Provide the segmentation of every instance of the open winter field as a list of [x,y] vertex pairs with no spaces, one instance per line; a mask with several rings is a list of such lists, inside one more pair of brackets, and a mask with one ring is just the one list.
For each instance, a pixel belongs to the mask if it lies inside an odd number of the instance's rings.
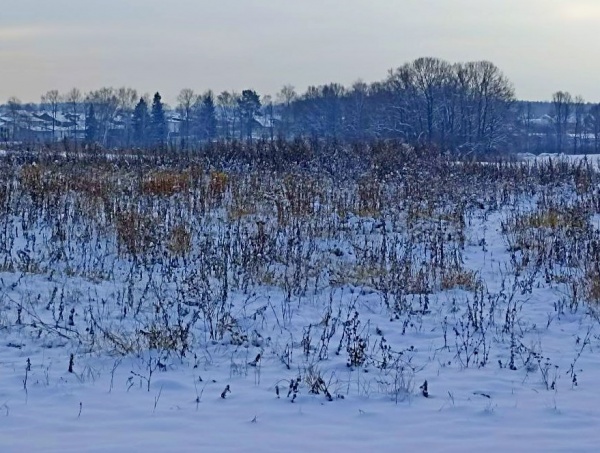
[[480,163],[399,145],[380,144],[370,148],[320,150],[300,143],[221,148],[200,156],[27,154],[7,152],[0,157],[0,452],[164,451],[251,452],[313,451],[597,451],[600,440],[600,174],[590,160],[545,158]]

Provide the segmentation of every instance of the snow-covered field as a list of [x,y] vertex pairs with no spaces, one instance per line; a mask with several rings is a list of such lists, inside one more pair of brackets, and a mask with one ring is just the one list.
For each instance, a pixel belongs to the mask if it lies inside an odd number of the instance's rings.
[[256,452],[313,451],[598,451],[600,416],[600,320],[596,311],[594,279],[600,239],[594,220],[598,210],[598,174],[569,165],[553,169],[539,161],[492,166],[469,164],[460,169],[450,161],[408,163],[399,174],[380,179],[373,173],[356,182],[338,182],[324,176],[251,172],[243,174],[188,169],[158,172],[91,163],[22,165],[3,163],[0,226],[0,452],[165,451]]

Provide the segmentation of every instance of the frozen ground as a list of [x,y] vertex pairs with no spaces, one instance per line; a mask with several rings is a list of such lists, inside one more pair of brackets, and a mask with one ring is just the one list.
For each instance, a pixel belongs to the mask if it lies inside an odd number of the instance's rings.
[[[515,206],[495,211],[479,210],[470,214],[464,229],[463,271],[475,271],[483,287],[437,289],[430,295],[409,295],[400,302],[408,304],[391,315],[380,288],[344,282],[344,260],[354,253],[351,243],[381,241],[381,234],[368,220],[356,219],[365,238],[321,244],[324,248],[338,247],[330,264],[325,264],[330,279],[290,298],[282,288],[266,283],[246,291],[234,287],[226,297],[239,330],[229,329],[222,339],[209,339],[206,324],[197,323],[193,343],[183,356],[167,347],[142,348],[125,355],[116,353],[114,344],[146,329],[158,302],[179,297],[177,279],[143,272],[136,278],[127,277],[128,263],[116,260],[112,272],[100,277],[73,274],[59,266],[32,268],[29,261],[44,240],[43,230],[33,248],[21,229],[9,253],[26,262],[28,272],[7,268],[1,273],[0,322],[0,452],[164,451],[257,452],[308,451],[598,451],[600,440],[600,359],[600,326],[592,304],[574,303],[568,282],[550,277],[539,268],[523,265],[517,273],[502,224]],[[348,339],[341,336],[345,325],[350,326],[353,312],[361,313],[351,344],[366,340],[365,363],[349,367]],[[91,261],[74,246],[63,260],[89,270]],[[321,357],[326,315],[339,321]],[[123,307],[135,308],[138,300],[148,304],[133,320]],[[323,377],[318,394],[310,393],[310,378]],[[297,390],[288,394],[290,383],[301,377]],[[533,205],[530,199],[518,201],[520,209]],[[54,261],[40,252],[40,264]],[[118,342],[105,332],[122,333]],[[428,382],[427,398],[419,387]],[[73,372],[67,371],[73,353]],[[232,390],[222,398],[226,385]]]

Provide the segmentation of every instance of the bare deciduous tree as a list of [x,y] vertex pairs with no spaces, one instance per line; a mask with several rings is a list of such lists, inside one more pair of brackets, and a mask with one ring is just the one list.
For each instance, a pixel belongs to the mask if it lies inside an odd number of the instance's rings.
[[573,153],[577,154],[583,144],[585,123],[585,102],[582,96],[577,95],[574,99],[573,104],[574,117],[573,144]]
[[68,115],[70,116],[70,120],[73,124],[72,134],[72,138],[76,139],[77,135],[77,130],[80,120],[79,116],[80,114],[80,105],[83,99],[81,92],[78,88],[74,88],[67,92],[64,96],[64,101],[66,105]]
[[56,134],[55,136],[57,118],[59,106],[61,99],[58,90],[51,90],[41,96],[41,101],[42,105],[50,110],[50,114],[52,118],[52,139],[55,140],[56,138]]
[[235,92],[224,91],[217,96],[217,106],[218,118],[222,135],[226,139],[230,139],[234,137],[236,132],[236,124],[239,117],[239,111],[238,104],[239,94]]
[[290,133],[291,127],[294,121],[293,103],[298,97],[294,87],[288,84],[289,85],[284,85],[276,96],[276,102],[280,104],[282,109],[281,128],[281,133],[284,137],[288,137]]
[[558,152],[563,152],[564,148],[565,140],[568,128],[568,123],[571,111],[572,97],[568,92],[558,91],[552,95],[552,101],[554,113],[554,121],[556,141],[556,147]]
[[18,98],[14,97],[10,97],[7,102],[8,109],[9,115],[11,119],[12,131],[12,139],[16,141],[17,133],[17,129],[19,125],[20,121],[20,111],[22,107],[22,103]]
[[94,111],[98,127],[98,135],[101,139],[102,144],[106,146],[108,141],[108,136],[111,126],[119,107],[119,99],[117,95],[117,90],[111,87],[104,87],[98,90],[90,92],[86,97],[86,103],[94,105]]
[[600,153],[600,103],[592,106],[589,111],[588,120],[589,128],[593,134],[594,140],[594,149],[596,153]]
[[182,146],[189,142],[191,135],[191,126],[193,119],[194,111],[198,102],[199,97],[195,94],[193,90],[189,88],[183,88],[180,92],[177,98],[178,105],[177,110],[181,117],[182,123],[181,134]]

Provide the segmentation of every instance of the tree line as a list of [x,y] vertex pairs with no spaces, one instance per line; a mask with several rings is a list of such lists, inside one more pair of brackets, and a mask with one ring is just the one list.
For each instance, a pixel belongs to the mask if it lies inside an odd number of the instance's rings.
[[393,139],[409,143],[434,145],[440,148],[470,151],[505,150],[530,151],[600,151],[600,106],[585,103],[582,98],[562,91],[554,94],[551,103],[541,105],[516,100],[513,85],[497,66],[487,61],[452,63],[436,58],[420,58],[389,71],[384,80],[368,84],[359,80],[349,87],[336,83],[309,87],[303,94],[287,84],[273,97],[248,89],[241,92],[225,91],[217,95],[210,90],[200,94],[189,88],[182,89],[173,108],[165,106],[159,93],[141,96],[132,88],[102,88],[83,95],[76,87],[64,95],[53,89],[43,95],[39,106],[23,106],[16,98],[11,98],[5,108],[15,132],[20,110],[24,108],[43,110],[51,119],[52,138],[56,138],[56,125],[60,124],[63,137],[97,143],[106,146],[126,146],[149,147],[169,143],[185,148],[217,140],[290,139],[299,137],[345,141],[362,141]]

